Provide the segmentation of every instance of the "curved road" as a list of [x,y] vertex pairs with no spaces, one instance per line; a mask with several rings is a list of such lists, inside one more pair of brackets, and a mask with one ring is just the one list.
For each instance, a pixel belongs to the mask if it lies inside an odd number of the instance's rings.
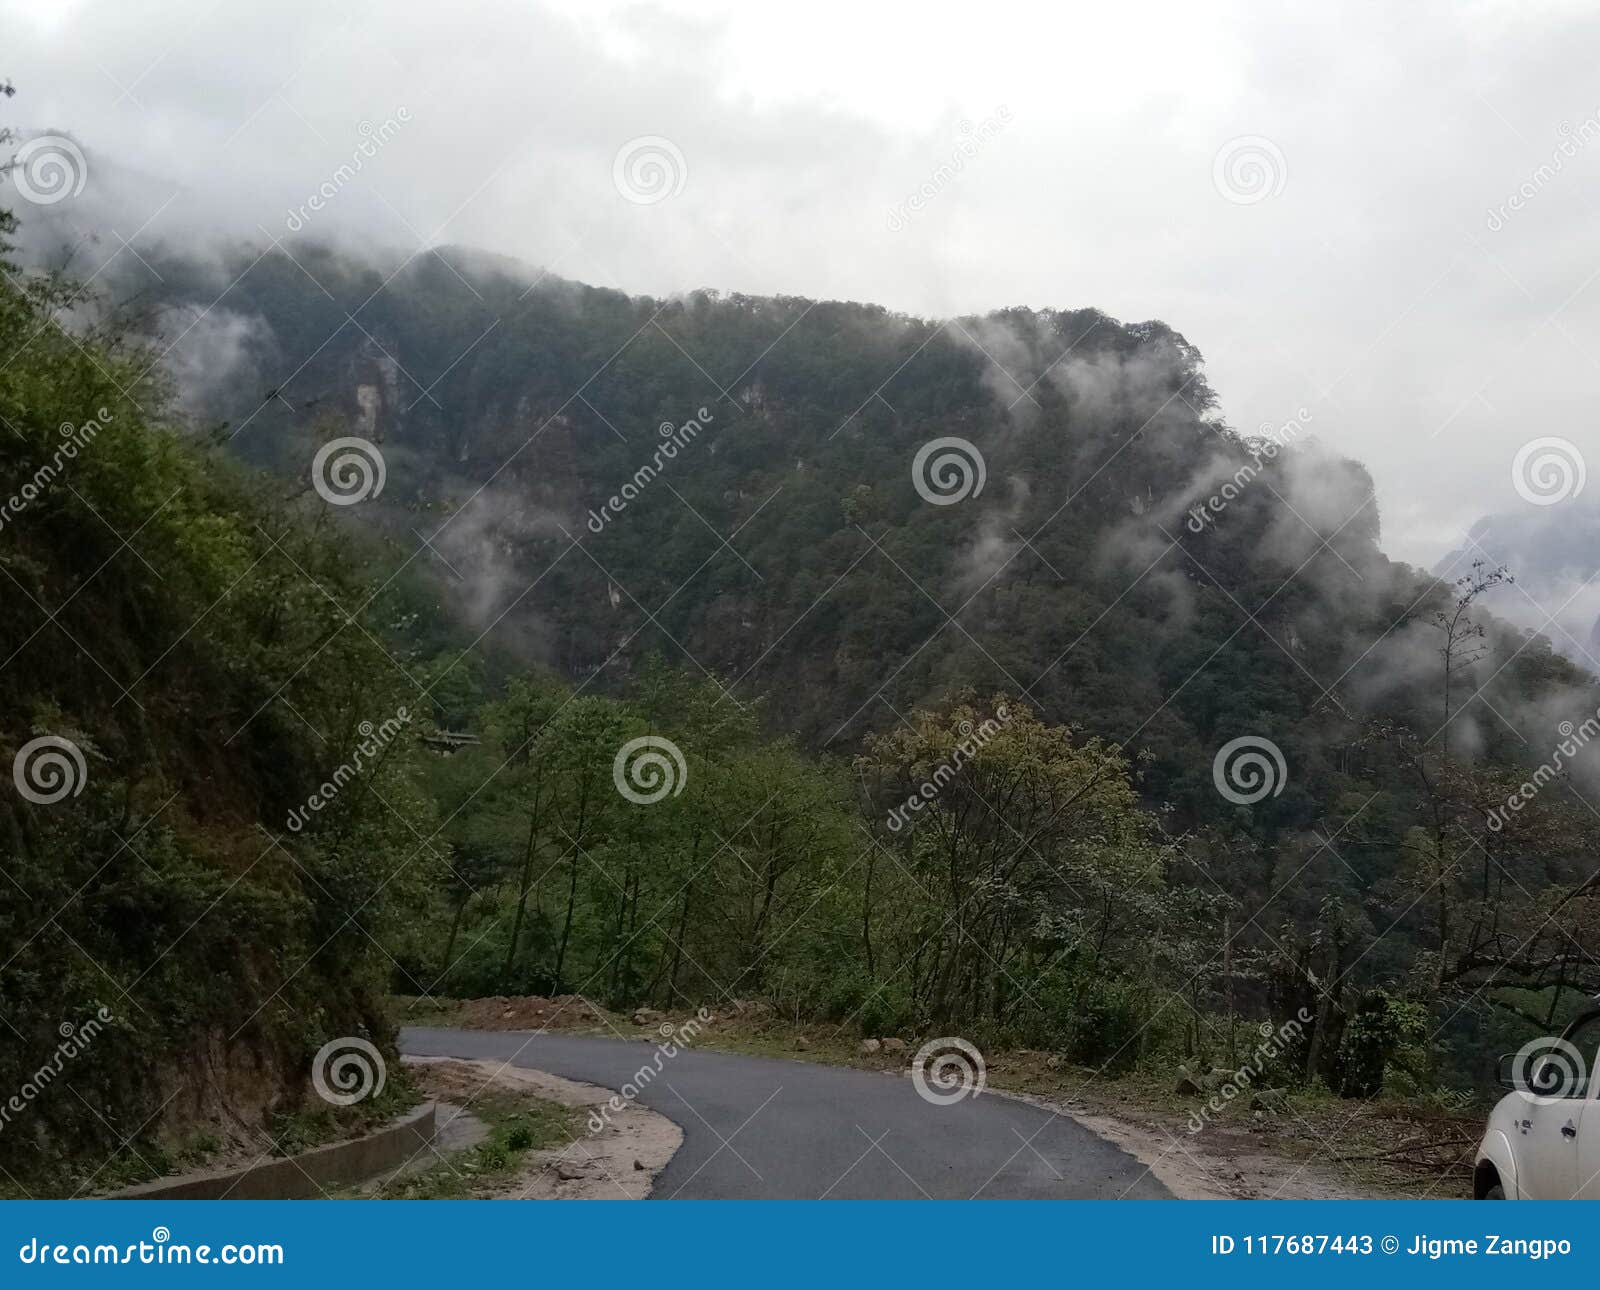
[[[701,1050],[684,1050],[668,1060],[636,1099],[681,1126],[684,1143],[657,1181],[654,1198],[1153,1198],[1171,1195],[1140,1162],[1071,1119],[988,1093],[947,1106],[924,1102],[908,1078],[828,1066]],[[656,1048],[647,1042],[558,1034],[404,1028],[399,1043],[404,1054],[500,1060],[617,1090],[656,1058]]]

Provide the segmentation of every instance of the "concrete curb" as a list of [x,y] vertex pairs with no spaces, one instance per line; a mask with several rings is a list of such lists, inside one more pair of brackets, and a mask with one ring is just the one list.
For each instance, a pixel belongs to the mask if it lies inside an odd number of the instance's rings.
[[268,1159],[243,1168],[192,1173],[164,1178],[111,1193],[106,1199],[286,1199],[321,1198],[324,1189],[359,1182],[398,1167],[433,1142],[436,1130],[436,1103],[428,1102],[374,1133],[358,1139],[325,1145],[294,1157]]

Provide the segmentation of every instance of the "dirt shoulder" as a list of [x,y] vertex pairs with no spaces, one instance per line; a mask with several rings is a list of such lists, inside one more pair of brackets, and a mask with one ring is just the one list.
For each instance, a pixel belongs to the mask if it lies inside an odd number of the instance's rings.
[[[1291,1091],[1271,1109],[1258,1109],[1248,1088],[1229,1099],[1180,1096],[1172,1079],[1136,1073],[1110,1077],[1041,1051],[1017,1049],[985,1052],[987,1091],[1029,1101],[1073,1119],[1129,1152],[1179,1197],[1202,1199],[1464,1198],[1470,1195],[1471,1161],[1483,1119],[1395,1099],[1343,1100],[1321,1091]],[[766,1004],[741,1003],[716,1010],[694,1041],[697,1047],[907,1074],[918,1042],[912,1036],[865,1053],[859,1037],[827,1025],[806,1025],[776,1016]],[[411,1005],[400,1013],[410,1023],[481,1029],[536,1029],[523,1019],[540,1014],[556,1018],[550,1028],[630,1038],[649,1037],[664,1020],[686,1020],[643,1008],[630,1016],[608,1012],[589,1002],[537,1000],[493,999],[459,1003],[402,1001]]]
[[989,1092],[1022,1100],[1069,1117],[1128,1152],[1180,1199],[1354,1199],[1405,1193],[1387,1191],[1319,1161],[1291,1154],[1263,1141],[1261,1134],[1211,1125],[1200,1138],[1188,1133],[1187,1123],[1173,1123],[1174,1117],[1159,1110],[1140,1114],[1118,1100],[1113,1111],[1103,1104],[1092,1111],[1081,1098],[1063,1101],[989,1085]]
[[[499,1062],[406,1057],[405,1061],[417,1083],[440,1101],[490,1121],[489,1135],[466,1153],[442,1155],[425,1190],[486,1199],[645,1199],[682,1141],[682,1131],[669,1119],[634,1103],[601,1117],[586,1114],[611,1099],[614,1091]],[[509,1123],[515,1126],[510,1133],[495,1131]],[[416,1195],[417,1187],[408,1185],[405,1194]]]
[[1462,1198],[1470,1196],[1472,1154],[1481,1131],[1481,1120],[1399,1100],[1346,1100],[1321,1091],[1286,1091],[1265,1110],[1247,1088],[1230,1098],[1178,1094],[1173,1080],[1135,1073],[1109,1079],[1091,1069],[1061,1064],[1046,1053],[1004,1052],[990,1068],[990,1087],[1063,1111],[1140,1159],[1180,1197],[1252,1199]]

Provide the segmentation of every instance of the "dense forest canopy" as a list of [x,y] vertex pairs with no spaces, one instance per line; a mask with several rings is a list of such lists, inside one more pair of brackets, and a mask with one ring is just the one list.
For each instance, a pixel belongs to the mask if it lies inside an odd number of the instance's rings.
[[[170,1136],[214,1107],[164,1108],[174,1055],[204,1055],[216,1088],[253,1090],[248,1125],[266,1125],[301,1093],[306,1055],[330,1034],[388,1035],[379,994],[583,993],[617,1007],[752,998],[872,1033],[930,1030],[1054,1048],[1101,1071],[1229,1048],[1235,1019],[1317,1018],[1293,1058],[1299,1074],[1354,1095],[1470,1084],[1487,1040],[1549,1026],[1600,982],[1593,903],[1595,678],[1478,603],[1516,573],[1479,564],[1441,581],[1384,557],[1370,478],[1319,440],[1314,407],[1247,434],[1225,423],[1195,347],[1163,323],[1123,324],[1095,310],[1025,310],[938,322],[847,303],[704,293],[661,301],[586,287],[480,254],[444,249],[406,258],[299,245],[153,254],[84,290],[66,277],[12,268],[0,293],[0,462],[18,499],[0,526],[2,751],[55,737],[83,754],[82,790],[62,800],[6,799],[3,1007],[20,1080],[66,1016],[115,1013],[96,1110],[133,1135]],[[38,1120],[18,1174],[46,1172],[94,1123],[68,1106]]]

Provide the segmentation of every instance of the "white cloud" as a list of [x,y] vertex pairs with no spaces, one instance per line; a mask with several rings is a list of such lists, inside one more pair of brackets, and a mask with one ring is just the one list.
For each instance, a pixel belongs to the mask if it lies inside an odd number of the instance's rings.
[[[324,226],[371,243],[463,242],[524,257],[572,278],[657,294],[700,286],[869,300],[928,316],[1012,306],[1099,307],[1122,319],[1163,318],[1202,350],[1229,421],[1246,429],[1310,407],[1326,443],[1372,467],[1391,552],[1428,564],[1478,515],[1514,506],[1508,462],[1526,439],[1554,432],[1582,441],[1600,358],[1600,288],[1588,259],[1600,200],[1600,142],[1581,149],[1496,231],[1487,219],[1600,105],[1591,65],[1600,16],[1576,5],[1269,6],[807,5],[581,3],[327,6],[298,0],[226,5],[0,0],[17,125],[71,130],[92,153],[146,174],[172,201],[142,236],[187,236],[204,227],[284,236],[285,218],[349,159],[362,130],[406,107],[413,118],[328,205]],[[646,207],[621,199],[611,181],[616,150],[642,134],[671,138],[689,166],[682,194]],[[1282,194],[1251,206],[1228,202],[1211,184],[1216,151],[1241,134],[1272,139],[1289,170]],[[960,140],[960,121],[980,121],[1004,104],[1012,119],[907,227],[892,232],[884,217]]]

